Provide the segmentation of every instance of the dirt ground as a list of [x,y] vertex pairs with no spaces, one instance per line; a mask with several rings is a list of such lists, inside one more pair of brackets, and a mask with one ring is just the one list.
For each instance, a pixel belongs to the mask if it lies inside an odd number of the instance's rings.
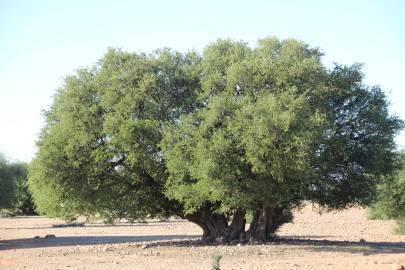
[[[279,237],[277,241],[263,245],[238,245],[222,246],[202,245],[197,240],[202,231],[193,224],[179,220],[173,220],[163,223],[155,221],[147,224],[120,223],[115,226],[108,226],[101,224],[88,224],[77,227],[58,227],[63,221],[39,217],[0,218],[0,269],[120,269],[193,269],[210,270],[213,255],[222,255],[221,270],[242,269],[254,270],[259,269],[382,269],[395,269],[405,264],[405,236],[392,233],[395,223],[391,221],[377,221],[367,220],[364,209],[351,209],[337,213],[317,214],[310,205],[300,211],[295,212],[294,223],[284,225],[278,233]],[[54,234],[56,238],[43,238],[49,234]]]

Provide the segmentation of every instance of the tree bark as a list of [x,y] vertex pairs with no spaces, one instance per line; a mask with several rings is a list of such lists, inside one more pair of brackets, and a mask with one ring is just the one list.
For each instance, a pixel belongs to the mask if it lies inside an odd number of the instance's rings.
[[264,242],[268,241],[272,238],[274,233],[283,222],[283,208],[275,207],[264,206],[259,209],[255,211],[254,215],[247,234],[250,242]]
[[245,210],[235,210],[232,216],[232,220],[230,224],[228,224],[228,220],[224,214],[213,213],[210,207],[203,207],[194,213],[185,215],[184,218],[196,224],[202,228],[203,232],[202,241],[208,243],[218,241],[222,243],[228,243],[234,241],[246,241],[245,226],[246,222],[245,217]]
[[202,228],[203,232],[202,241],[206,243],[214,242],[218,239],[224,239],[226,235],[226,232],[228,228],[228,223],[225,215],[221,214],[217,214],[213,213],[210,207],[206,206],[201,208],[197,211],[191,214],[184,215],[184,218],[196,224]]
[[240,209],[234,210],[229,221],[224,214],[213,213],[212,209],[209,205],[200,208],[199,210],[191,214],[182,215],[182,217],[198,225],[203,231],[202,242],[207,243],[217,242],[224,243],[229,243],[244,242],[248,240],[251,242],[265,242],[271,240],[276,230],[284,223],[290,221],[288,218],[284,217],[284,208],[279,207],[263,206],[259,208],[255,211],[248,231],[245,231],[246,220],[245,217],[245,211]]
[[245,224],[246,226],[245,211],[243,210],[238,209],[234,211],[231,223],[230,223],[228,232],[227,237],[227,241],[229,242],[234,241],[238,241],[242,242],[246,241]]

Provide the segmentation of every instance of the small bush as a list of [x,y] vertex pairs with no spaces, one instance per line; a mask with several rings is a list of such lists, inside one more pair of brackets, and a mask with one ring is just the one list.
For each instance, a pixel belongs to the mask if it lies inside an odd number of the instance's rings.
[[1,211],[0,215],[4,216],[25,215],[35,215],[35,209],[30,191],[29,192],[27,181],[27,164],[18,162],[16,163],[9,163],[0,153],[0,209]]
[[398,221],[398,226],[395,231],[396,231],[396,233],[405,235],[405,219],[403,220]]
[[222,259],[222,255],[214,255],[213,257],[213,261],[211,270],[221,270],[220,267],[220,260]]
[[371,219],[394,219],[398,220],[399,227],[397,228],[396,232],[403,233],[405,232],[405,154],[403,151],[400,155],[400,164],[401,168],[396,176],[392,180],[388,181],[378,188],[378,197],[377,201],[369,210],[368,217]]

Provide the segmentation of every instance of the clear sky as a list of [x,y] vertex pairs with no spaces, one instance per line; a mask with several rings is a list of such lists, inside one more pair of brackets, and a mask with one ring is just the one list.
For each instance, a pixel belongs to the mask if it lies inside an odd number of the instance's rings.
[[[30,161],[35,155],[35,141],[42,125],[41,110],[51,105],[53,93],[61,84],[65,75],[73,73],[77,68],[91,66],[101,57],[108,47],[117,47],[130,51],[151,51],[157,48],[168,47],[182,51],[194,48],[200,50],[209,43],[224,37],[248,41],[252,46],[260,38],[272,35],[281,38],[297,38],[322,49],[325,54],[324,63],[329,67],[333,61],[344,64],[359,62],[365,63],[366,83],[372,85],[379,84],[387,93],[391,102],[391,112],[405,119],[405,61],[405,1],[371,1],[253,1],[208,1],[101,1],[82,1],[0,0],[0,151],[13,160]],[[405,131],[396,139],[399,145],[405,146]]]

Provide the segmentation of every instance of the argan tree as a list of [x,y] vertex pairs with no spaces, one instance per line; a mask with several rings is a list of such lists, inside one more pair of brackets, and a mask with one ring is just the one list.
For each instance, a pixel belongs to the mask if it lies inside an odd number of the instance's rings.
[[7,214],[15,214],[32,215],[36,214],[35,212],[34,205],[32,199],[31,194],[28,189],[27,176],[27,164],[20,162],[9,162],[0,152],[0,210],[7,209]]
[[405,152],[400,152],[400,170],[393,177],[390,181],[386,181],[378,187],[378,193],[377,200],[370,209],[370,217],[373,219],[393,219],[398,220],[398,226],[397,231],[400,233],[405,234]]
[[[381,88],[364,86],[360,65],[336,66],[329,71],[321,62],[322,52],[299,41],[268,38],[259,41],[253,49],[243,42],[220,40],[208,46],[201,55],[195,52],[182,54],[165,49],[149,54],[132,54],[110,49],[95,67],[82,70],[66,78],[65,83],[57,92],[53,105],[45,114],[46,124],[38,141],[39,151],[30,168],[30,185],[40,212],[69,219],[82,215],[96,215],[110,221],[125,217],[134,220],[175,215],[196,223],[203,229],[203,241],[227,241],[240,240],[267,241],[280,225],[291,220],[291,209],[308,200],[333,209],[341,209],[356,204],[367,204],[374,198],[375,185],[392,174],[396,167],[394,136],[403,123],[389,113],[386,98]],[[245,226],[247,212],[253,215],[248,231]]]
[[14,176],[11,170],[10,171],[10,166],[8,162],[4,156],[0,153],[0,209],[7,208],[9,208],[13,206],[15,200],[15,196],[14,192],[15,188],[14,180]]

